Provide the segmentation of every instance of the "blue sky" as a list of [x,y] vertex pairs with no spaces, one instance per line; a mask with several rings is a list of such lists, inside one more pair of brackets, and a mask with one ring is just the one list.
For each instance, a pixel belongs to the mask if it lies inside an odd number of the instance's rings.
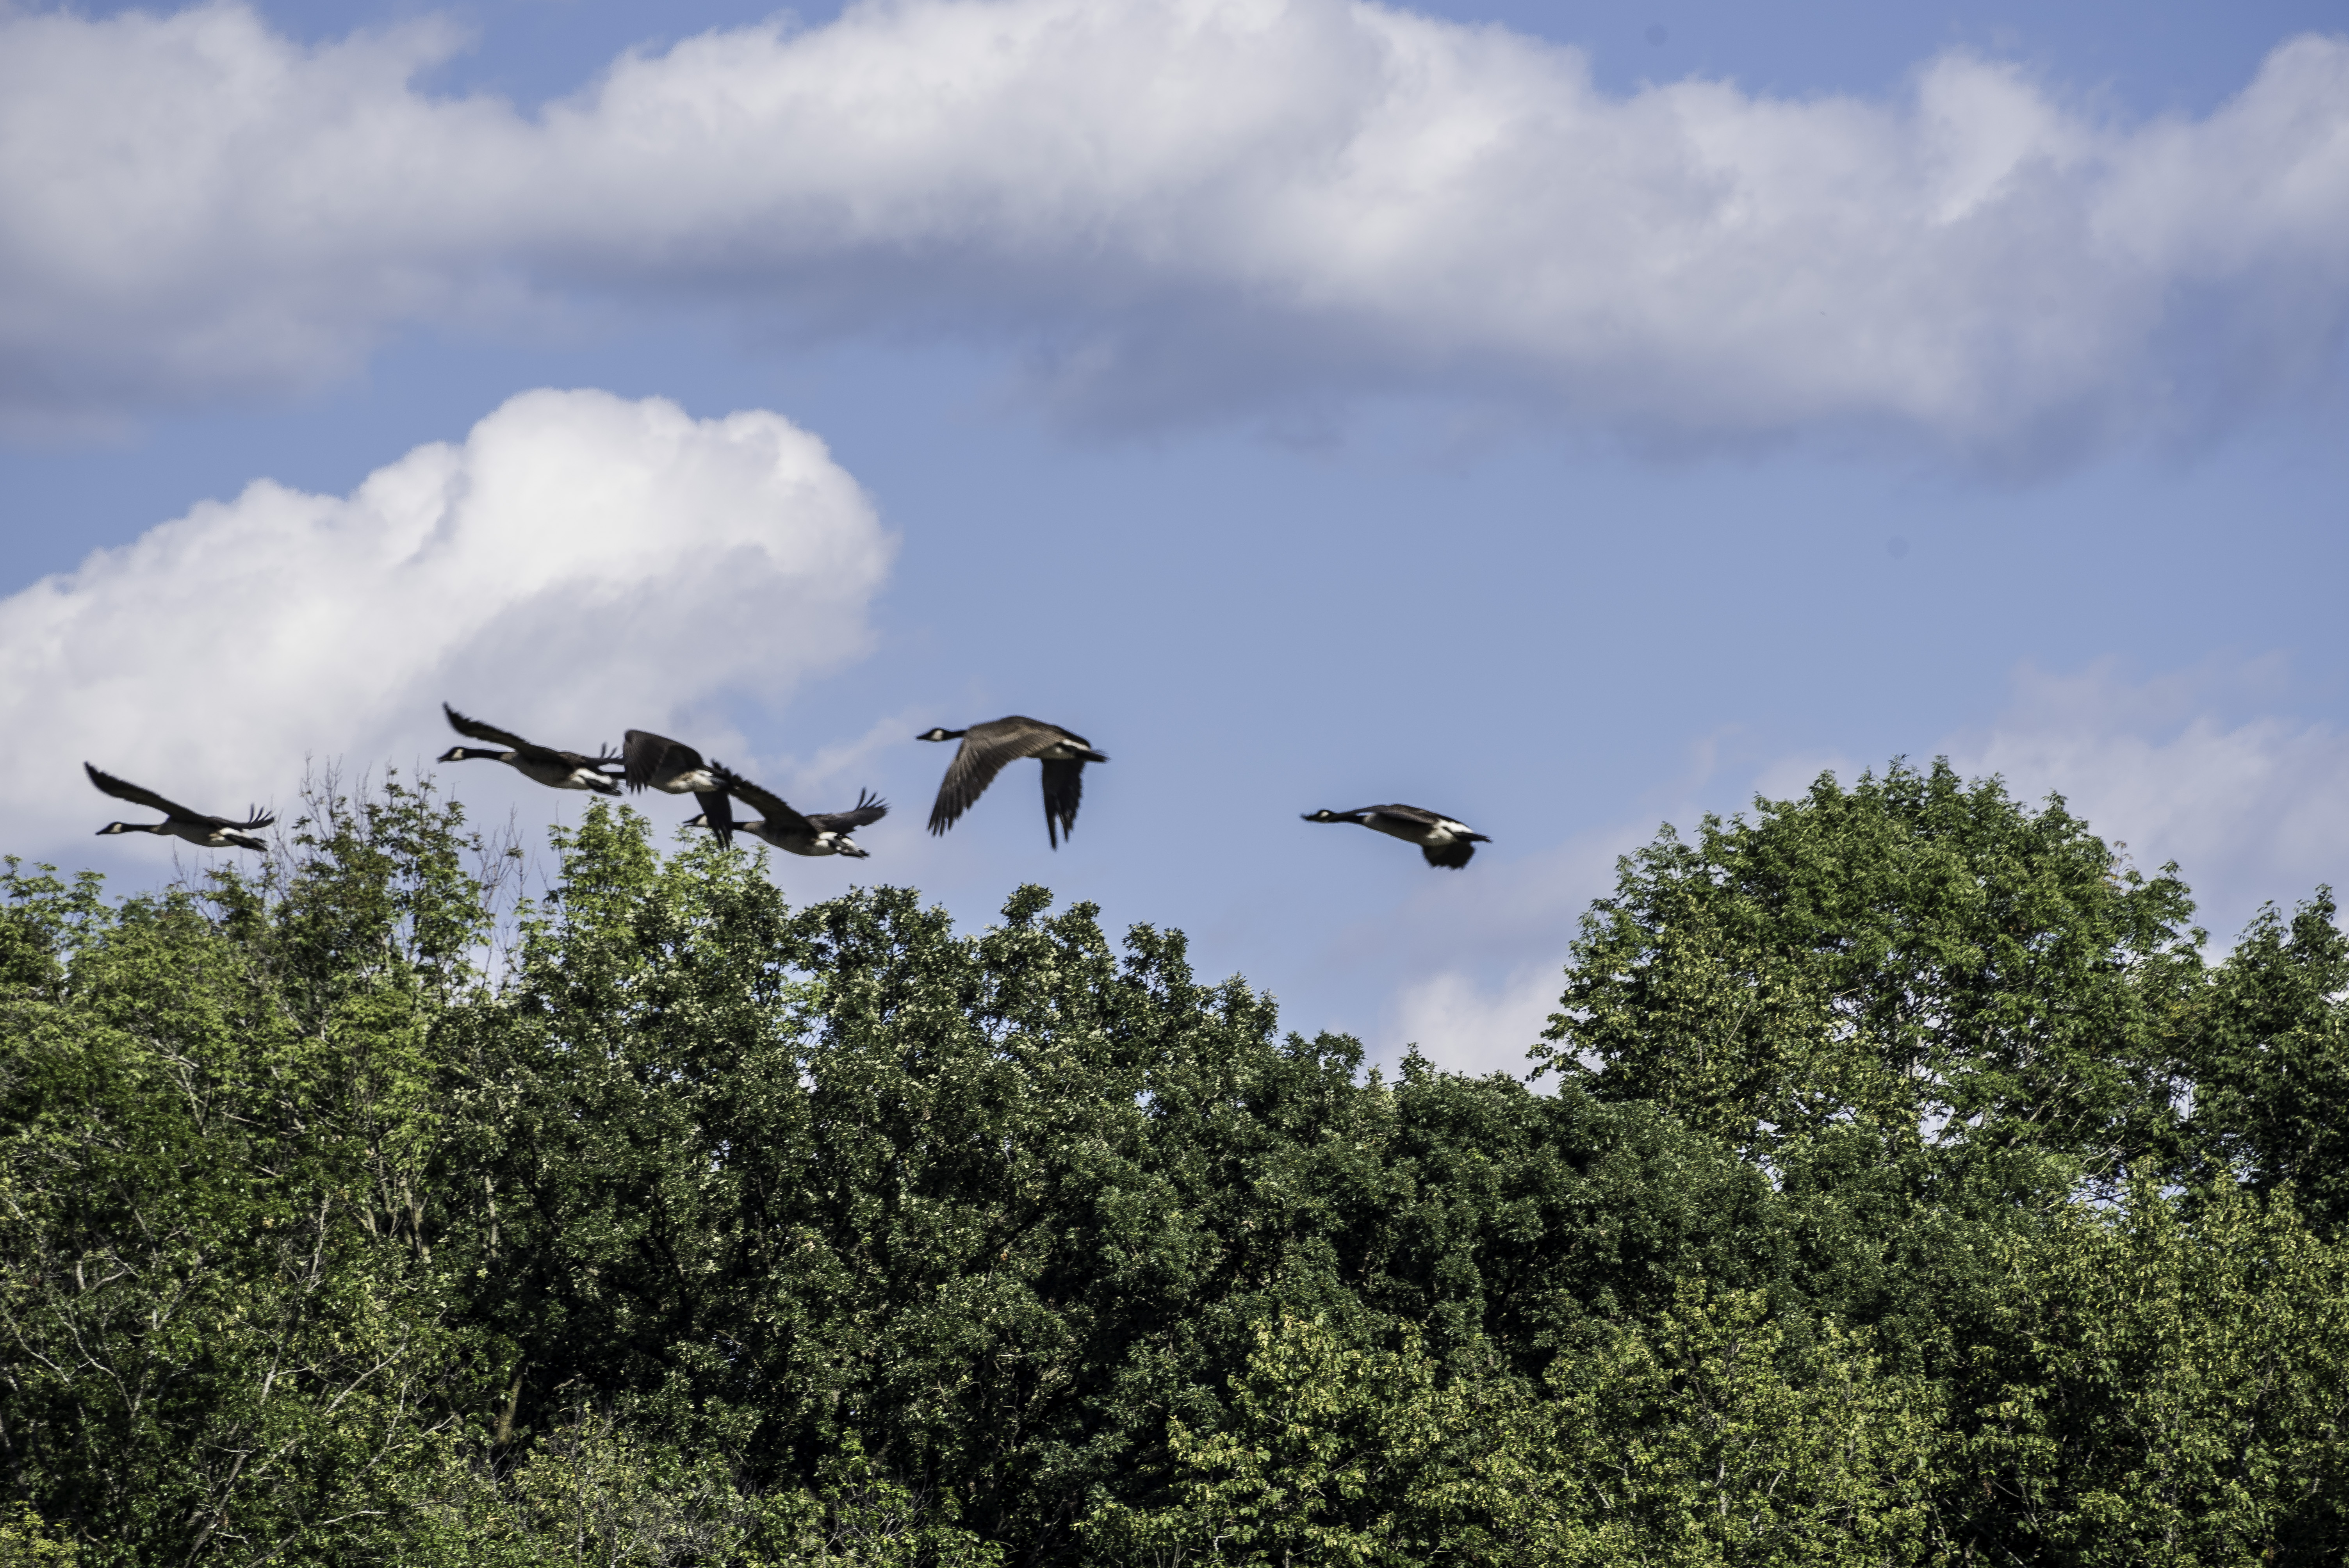
[[[1578,913],[1655,828],[1907,754],[2063,792],[2144,865],[2178,859],[2222,942],[2264,898],[2293,900],[2347,869],[2342,332],[2349,303],[2349,38],[2325,7],[1351,6],[1327,0],[1040,0],[808,10],[523,3],[0,11],[0,663],[9,673],[17,851],[149,885],[171,874],[165,843],[88,837],[114,810],[78,779],[83,756],[211,810],[295,799],[305,762],[409,766],[449,744],[438,700],[566,746],[647,727],[690,738],[815,810],[875,787],[896,805],[860,862],[776,859],[795,898],[881,879],[915,883],[976,924],[1024,879],[1192,935],[1200,967],[1277,992],[1290,1021],[1474,1068],[1514,1064],[1540,1025]],[[941,841],[919,830],[947,753],[911,736],[1011,712],[1059,721],[1104,749],[1072,841],[1051,852],[1024,766]],[[1494,837],[1465,872],[1432,872],[1405,846],[1297,815],[1395,799],[1440,808]],[[480,816],[537,829],[579,805],[474,763],[444,775]]]

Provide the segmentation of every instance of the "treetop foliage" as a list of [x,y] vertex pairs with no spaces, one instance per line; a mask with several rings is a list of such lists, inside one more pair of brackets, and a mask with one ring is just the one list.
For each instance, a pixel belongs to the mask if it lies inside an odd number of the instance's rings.
[[976,934],[897,887],[792,908],[757,858],[701,842],[662,855],[639,816],[599,803],[555,841],[553,885],[527,897],[516,849],[468,833],[460,808],[396,777],[355,799],[326,788],[265,865],[113,903],[94,879],[9,862],[0,879],[1,1445],[12,1501],[0,1561],[108,1563],[1600,1563],[2337,1562],[2349,1539],[2340,1458],[2349,1383],[2344,942],[2329,892],[2259,919],[2214,963],[2175,866],[2143,876],[2064,807],[1899,763],[1641,848],[1584,923],[1537,1067],[1557,1083],[1452,1074],[1413,1054],[1389,1078],[1349,1037],[1282,1034],[1272,1004],[1239,979],[1201,983],[1179,934],[1137,926],[1113,944],[1091,908],[1024,887]]

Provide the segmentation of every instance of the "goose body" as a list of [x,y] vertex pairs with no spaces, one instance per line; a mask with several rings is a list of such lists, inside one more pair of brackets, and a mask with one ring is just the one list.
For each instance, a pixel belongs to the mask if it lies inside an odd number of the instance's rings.
[[[717,770],[727,790],[736,799],[761,813],[759,819],[733,822],[736,829],[785,851],[804,856],[841,855],[869,859],[869,852],[853,841],[853,830],[881,820],[889,810],[885,802],[862,789],[857,805],[846,812],[802,815],[771,792],[722,768]],[[687,825],[710,826],[703,815],[695,817]]]
[[1306,815],[1304,820],[1315,822],[1350,822],[1417,844],[1429,865],[1456,870],[1465,866],[1474,854],[1475,843],[1490,841],[1489,837],[1470,830],[1465,824],[1425,809],[1402,804],[1385,804],[1341,811],[1324,810]]
[[462,736],[492,743],[502,750],[454,746],[437,760],[446,763],[474,758],[503,761],[534,781],[553,788],[584,789],[617,796],[621,786],[603,769],[622,761],[604,749],[595,758],[537,745],[514,734],[463,716],[444,702],[444,711],[451,727]]
[[926,741],[960,740],[961,745],[947,770],[927,826],[933,835],[944,834],[976,801],[1004,766],[1031,756],[1042,764],[1042,789],[1049,840],[1056,850],[1061,836],[1071,833],[1081,794],[1081,769],[1086,763],[1109,761],[1082,737],[1059,727],[1019,716],[1010,716],[958,731],[936,727],[916,738]]
[[244,820],[197,813],[140,786],[109,775],[85,762],[85,769],[92,784],[105,794],[164,812],[167,820],[157,823],[112,822],[98,830],[98,837],[137,831],[176,837],[198,846],[215,849],[232,847],[265,851],[267,843],[254,835],[257,830],[274,824],[274,817],[253,808]]
[[693,821],[714,830],[722,845],[730,845],[734,825],[725,779],[730,776],[722,767],[707,763],[697,750],[680,742],[649,732],[629,729],[624,735],[623,758],[625,782],[632,792],[650,788],[675,794],[693,793],[703,810]]

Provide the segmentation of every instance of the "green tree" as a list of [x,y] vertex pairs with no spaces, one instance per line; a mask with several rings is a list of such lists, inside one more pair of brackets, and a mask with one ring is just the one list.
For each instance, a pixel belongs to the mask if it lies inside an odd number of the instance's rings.
[[1539,1413],[1519,1383],[1487,1367],[1485,1376],[1444,1377],[1408,1328],[1393,1350],[1351,1348],[1321,1321],[1286,1315],[1256,1326],[1246,1367],[1231,1379],[1229,1408],[1216,1426],[1195,1429],[1177,1416],[1167,1422],[1172,1473],[1161,1505],[1150,1509],[1106,1500],[1087,1517],[1082,1530],[1101,1561],[1155,1564],[1392,1564],[1568,1562],[1595,1534],[1545,1508]]
[[825,1457],[853,1435],[883,1472],[1000,1535],[1062,1542],[1088,1485],[1130,1469],[1132,1439],[1117,1412],[1159,1387],[1164,1368],[1209,1365],[1247,1320],[1221,1299],[1325,1253],[1309,1210],[1297,1225],[1215,1221],[1242,1162],[1353,1113],[1355,1049],[1270,1042],[1271,1010],[1238,985],[1200,988],[1184,967],[1180,941],[1138,930],[1121,964],[1085,906],[1046,920],[1041,890],[1022,890],[994,931],[966,938],[902,890],[876,890],[792,915],[754,859],[703,848],[661,861],[631,814],[596,810],[564,845],[564,879],[551,912],[528,918],[514,983],[450,1019],[460,1064],[449,1098],[467,1107],[440,1184],[485,1197],[441,1244],[475,1282],[469,1315],[516,1342],[512,1439],[563,1398],[637,1399],[689,1440],[735,1445],[759,1485],[814,1485]]
[[2289,1187],[2318,1224],[2337,1230],[2349,1217],[2349,1028],[2341,998],[2349,991],[2349,939],[2336,926],[2337,908],[2327,888],[2284,920],[2272,904],[2263,907],[2220,967],[2187,1032],[2195,1097],[2190,1135],[2211,1176],[2225,1183],[2240,1178],[2262,1193]]
[[2339,1562],[2349,1524],[2349,1253],[2312,1235],[2284,1193],[2265,1201],[2225,1188],[2208,1204],[2193,1204],[2139,1184],[2121,1207],[2067,1206],[2054,1212],[2044,1238],[2009,1237],[1999,1250],[2010,1284],[2002,1308],[1971,1352],[1997,1378],[1962,1429],[1962,1467],[1944,1503],[1951,1538],[1995,1559],[2102,1564]]
[[1219,1425],[1200,1430],[1171,1418],[1172,1483],[1156,1509],[1105,1502],[1086,1522],[1103,1561],[1238,1564],[1609,1564],[1626,1562],[1754,1565],[1909,1563],[1926,1560],[1940,1439],[1931,1385],[1880,1370],[1861,1336],[1830,1328],[1790,1343],[1759,1292],[1714,1292],[1690,1279],[1656,1322],[1616,1324],[1581,1354],[1559,1358],[1544,1390],[1530,1389],[1495,1364],[1444,1377],[1408,1329],[1392,1350],[1351,1349],[1320,1322],[1290,1316],[1262,1326]]
[[[412,1181],[424,1142],[421,1049],[437,989],[417,944],[387,939],[295,965],[309,923],[336,918],[358,930],[394,872],[455,841],[455,810],[394,795],[390,807],[326,825],[272,892],[235,876],[220,878],[208,903],[185,889],[104,910],[91,887],[10,873],[11,928],[47,965],[9,992],[0,1039],[0,1247],[10,1264],[0,1294],[7,1455],[13,1485],[80,1537],[96,1561],[270,1559],[363,1533],[384,1518],[394,1480],[436,1418],[429,1408],[467,1354],[449,1334]],[[384,876],[345,874],[363,856],[381,860]]]
[[1967,784],[1942,760],[1922,772],[1899,763],[1846,789],[1824,774],[1800,800],[1757,800],[1754,820],[1705,818],[1692,844],[1671,830],[1620,863],[1618,890],[1587,915],[1544,1054],[1550,1068],[1608,1099],[1649,1099],[1766,1163],[1782,1160],[1789,1147],[1846,1127],[1873,1134],[1891,1157],[1920,1142],[1940,1156],[1930,1166],[2017,1191],[2060,1190],[2082,1176],[2111,1182],[2174,1148],[2175,1022],[2199,981],[2199,933],[2184,926],[2192,906],[2172,867],[2149,879],[2128,868],[2055,798],[2035,812],[2010,800],[1995,779]]
[[92,880],[6,862],[0,909],[0,1460],[20,1514],[9,1549],[72,1546],[84,1562],[928,1563],[1226,1561],[1468,1563],[2338,1560],[2344,1272],[2334,1242],[2344,948],[2329,898],[2257,922],[2228,961],[2206,971],[2174,877],[2137,878],[2064,810],[1899,767],[1643,851],[1587,926],[1550,1049],[1557,1093],[1407,1059],[1389,1079],[1345,1037],[1282,1035],[1271,1003],[1237,979],[1201,984],[1178,934],[1138,926],[1113,943],[1092,910],[1024,887],[978,933],[893,887],[792,909],[756,852],[655,849],[643,817],[597,802],[554,844],[560,870],[543,900],[514,898],[511,848],[470,838],[454,809],[394,778],[352,799],[324,787],[265,865],[113,905]]
[[50,1528],[27,1504],[19,1503],[15,1518],[0,1522],[0,1568],[75,1568],[80,1557],[76,1544]]
[[703,846],[662,860],[632,813],[595,810],[568,839],[558,896],[528,917],[513,983],[450,1015],[452,1123],[436,1187],[454,1195],[435,1246],[469,1293],[468,1318],[513,1342],[510,1408],[484,1413],[502,1441],[523,1441],[579,1396],[642,1410],[680,1442],[734,1452],[758,1486],[814,1486],[824,1457],[853,1437],[881,1472],[1043,1560],[1066,1556],[1088,1497],[1150,1502],[1170,1480],[1165,1415],[1209,1428],[1262,1320],[1286,1307],[1319,1314],[1356,1348],[1414,1324],[1444,1365],[1500,1358],[1534,1379],[1586,1320],[1669,1300],[1680,1271],[1759,1282],[1778,1266],[1764,1181],[1728,1152],[1648,1108],[1535,1095],[1507,1076],[1471,1082],[1409,1062],[1398,1085],[1362,1076],[1353,1041],[1278,1037],[1272,1008],[1239,984],[1198,985],[1177,937],[1137,927],[1118,956],[1087,905],[1051,914],[1041,889],[1018,892],[993,929],[965,936],[904,890],[880,889],[791,913],[754,860]]
[[1557,1493],[1586,1524],[1577,1560],[1760,1565],[1907,1563],[1925,1561],[1934,1542],[1930,1514],[1943,1442],[1938,1421],[1940,1393],[1929,1380],[1882,1369],[1865,1333],[1834,1326],[1790,1336],[1760,1291],[1716,1291],[1694,1277],[1682,1282],[1672,1305],[1650,1323],[1624,1323],[1586,1355],[1561,1361],[1553,1373]]

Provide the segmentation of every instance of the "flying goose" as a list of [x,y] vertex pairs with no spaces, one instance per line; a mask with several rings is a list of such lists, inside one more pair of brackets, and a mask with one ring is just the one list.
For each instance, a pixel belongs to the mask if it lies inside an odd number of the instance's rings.
[[99,837],[135,831],[173,836],[200,846],[215,849],[232,847],[265,851],[267,844],[252,832],[274,824],[274,817],[252,808],[246,820],[239,821],[222,817],[196,813],[149,789],[104,772],[86,762],[85,769],[92,784],[105,794],[164,812],[167,821],[140,824],[114,821],[98,830]]
[[595,758],[536,745],[513,734],[464,716],[444,702],[444,711],[452,727],[460,734],[506,748],[503,751],[455,746],[437,759],[442,763],[471,759],[492,759],[505,762],[531,779],[554,788],[585,789],[617,796],[621,786],[601,769],[622,760],[602,748]]
[[1490,841],[1488,836],[1469,830],[1465,824],[1422,808],[1402,804],[1382,804],[1340,812],[1323,810],[1304,816],[1305,820],[1322,823],[1350,822],[1418,844],[1429,865],[1456,870],[1465,866],[1475,852],[1475,843]]
[[633,729],[625,732],[623,752],[626,784],[632,792],[649,787],[669,793],[692,793],[704,810],[693,821],[714,830],[721,845],[730,846],[734,825],[724,779],[730,776],[723,768],[708,765],[698,751],[683,743],[649,732]]
[[1017,715],[957,731],[936,727],[916,738],[926,741],[962,740],[945,775],[927,828],[933,835],[942,835],[969,809],[1006,764],[1032,756],[1041,761],[1044,807],[1050,841],[1056,850],[1061,836],[1071,833],[1081,794],[1081,769],[1085,763],[1108,761],[1083,738],[1059,727]]
[[[849,837],[853,830],[880,820],[889,810],[885,802],[862,789],[857,805],[847,812],[802,815],[770,791],[720,767],[715,771],[731,794],[763,814],[761,819],[733,823],[737,829],[777,848],[803,856],[841,855],[868,859],[870,854]],[[701,816],[696,816],[688,826],[710,826]]]

